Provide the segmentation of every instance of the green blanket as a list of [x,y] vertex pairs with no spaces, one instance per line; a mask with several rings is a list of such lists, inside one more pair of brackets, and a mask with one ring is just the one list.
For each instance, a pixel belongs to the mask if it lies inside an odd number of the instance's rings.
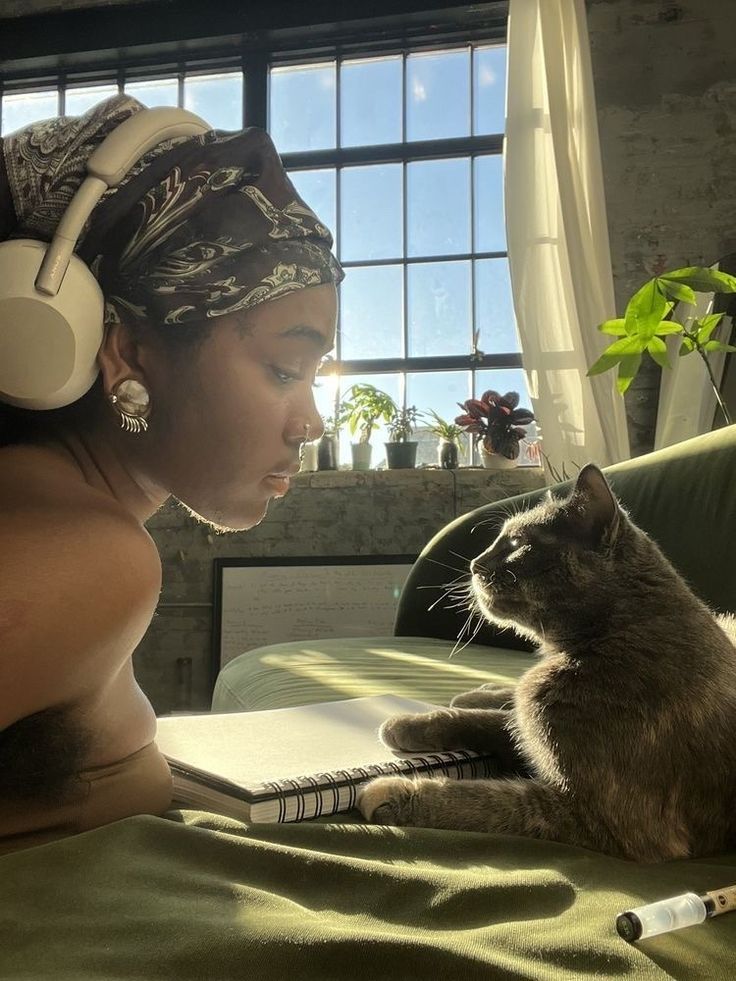
[[546,979],[618,978],[720,981],[736,977],[736,913],[632,946],[617,937],[614,916],[621,910],[689,890],[704,891],[736,882],[736,854],[698,861],[639,866],[571,847],[512,837],[329,823],[248,826],[209,814],[173,811],[169,819],[136,817],[73,838],[0,858],[0,981],[218,981],[222,979],[296,979],[300,981],[442,979],[446,981],[501,978]]

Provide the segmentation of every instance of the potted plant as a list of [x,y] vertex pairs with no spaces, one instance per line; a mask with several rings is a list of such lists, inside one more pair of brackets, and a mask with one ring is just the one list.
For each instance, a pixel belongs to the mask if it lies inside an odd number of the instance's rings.
[[350,388],[345,405],[346,420],[352,436],[359,430],[359,438],[357,443],[352,443],[351,448],[354,470],[366,470],[370,468],[371,450],[370,437],[381,419],[389,423],[397,411],[396,403],[388,394],[368,383],[357,383]]
[[428,424],[429,430],[439,438],[438,449],[438,465],[444,469],[458,469],[459,453],[458,441],[464,430],[456,423],[449,422],[440,417],[434,410],[430,410],[430,415],[432,419]]
[[494,390],[484,392],[480,399],[470,399],[458,404],[465,413],[455,418],[455,423],[471,434],[475,445],[480,445],[482,465],[487,468],[500,469],[516,466],[520,441],[526,434],[522,427],[534,421],[534,416],[530,409],[518,408],[519,396],[517,392],[508,392],[502,396]]
[[669,367],[665,337],[679,334],[682,338],[678,353],[683,356],[696,351],[702,359],[718,405],[727,424],[731,423],[731,416],[718,388],[708,358],[708,352],[736,350],[733,346],[715,339],[713,335],[725,313],[711,314],[698,318],[692,313],[683,317],[684,324],[668,319],[676,301],[690,307],[696,303],[696,293],[736,293],[736,276],[706,267],[687,267],[661,273],[645,284],[628,301],[624,317],[606,321],[597,327],[600,332],[619,337],[609,346],[587,372],[589,376],[602,373],[618,365],[617,387],[621,395],[626,391],[637,373],[645,350],[661,367]]
[[335,415],[323,418],[323,423],[324,431],[317,443],[317,469],[321,471],[338,470],[338,458],[337,435],[338,427]]
[[385,444],[388,469],[400,469],[415,468],[418,442],[408,440],[415,428],[419,414],[415,405],[400,409],[396,407],[393,416],[388,422],[389,440]]
[[322,418],[323,434],[317,442],[317,470],[338,470],[338,434],[341,427],[348,421],[350,406],[349,401],[343,400],[335,406],[335,414]]

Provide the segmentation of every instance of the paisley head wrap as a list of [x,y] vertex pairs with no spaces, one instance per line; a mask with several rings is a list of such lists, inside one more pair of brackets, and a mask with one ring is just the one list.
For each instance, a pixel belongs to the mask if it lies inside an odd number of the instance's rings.
[[[159,325],[195,323],[240,311],[313,285],[341,282],[344,273],[331,251],[332,235],[296,192],[284,170],[271,138],[261,129],[249,128],[235,133],[213,130],[201,135],[170,140],[153,148],[136,164],[119,185],[106,191],[89,218],[75,250],[91,269],[105,296],[105,324],[132,317]],[[133,98],[121,94],[100,103],[78,118],[63,117],[36,123],[4,137],[0,162],[0,239],[26,237],[50,241],[62,215],[86,175],[86,161],[107,135],[128,117],[146,107]]]

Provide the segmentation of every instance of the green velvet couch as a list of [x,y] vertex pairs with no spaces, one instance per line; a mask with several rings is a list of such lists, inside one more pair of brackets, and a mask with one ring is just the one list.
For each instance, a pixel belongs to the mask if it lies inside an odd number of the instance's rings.
[[[511,836],[366,826],[355,815],[291,825],[248,825],[207,813],[186,811],[125,820],[77,837],[0,858],[0,981],[194,981],[200,979],[420,979],[441,977],[453,981],[510,978],[533,981],[613,978],[729,981],[736,977],[736,913],[631,946],[615,934],[615,915],[622,910],[690,890],[700,892],[736,883],[736,853],[646,867],[572,847]],[[267,707],[393,691],[442,702],[485,679],[517,678],[532,658],[512,637],[484,628],[470,647],[449,658],[463,618],[440,604],[428,611],[442,584],[455,576],[444,567],[481,552],[507,508],[533,502],[536,494],[480,509],[452,523],[431,541],[416,563],[402,595],[393,637],[267,647],[230,662],[219,678],[212,707],[217,710]],[[718,610],[736,610],[733,556],[736,531],[733,480],[736,469],[736,427],[729,428],[609,469],[610,481],[636,521],[656,538],[700,595]]]

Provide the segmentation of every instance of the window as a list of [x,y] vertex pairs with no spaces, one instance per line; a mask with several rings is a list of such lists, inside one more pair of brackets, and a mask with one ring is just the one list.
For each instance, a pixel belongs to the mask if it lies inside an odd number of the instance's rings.
[[[386,39],[310,57],[305,34],[297,57],[293,49],[263,50],[209,61],[157,66],[115,65],[90,77],[70,75],[35,89],[30,82],[4,81],[0,120],[3,133],[57,113],[78,114],[117,91],[126,91],[148,106],[181,105],[201,115],[219,129],[236,129],[249,124],[267,126],[299,193],[334,232],[336,253],[348,273],[340,289],[339,329],[330,372],[321,377],[316,396],[321,413],[332,415],[336,400],[355,382],[368,381],[384,389],[399,402],[452,419],[458,414],[457,403],[488,388],[519,391],[524,402],[527,395],[514,323],[504,229],[502,156],[505,94],[505,46],[502,32],[493,37],[441,43],[423,41],[390,48]],[[419,462],[434,462],[434,450],[420,448]],[[341,461],[349,460],[349,440],[342,439]],[[380,448],[386,433],[380,430],[371,441]]]

